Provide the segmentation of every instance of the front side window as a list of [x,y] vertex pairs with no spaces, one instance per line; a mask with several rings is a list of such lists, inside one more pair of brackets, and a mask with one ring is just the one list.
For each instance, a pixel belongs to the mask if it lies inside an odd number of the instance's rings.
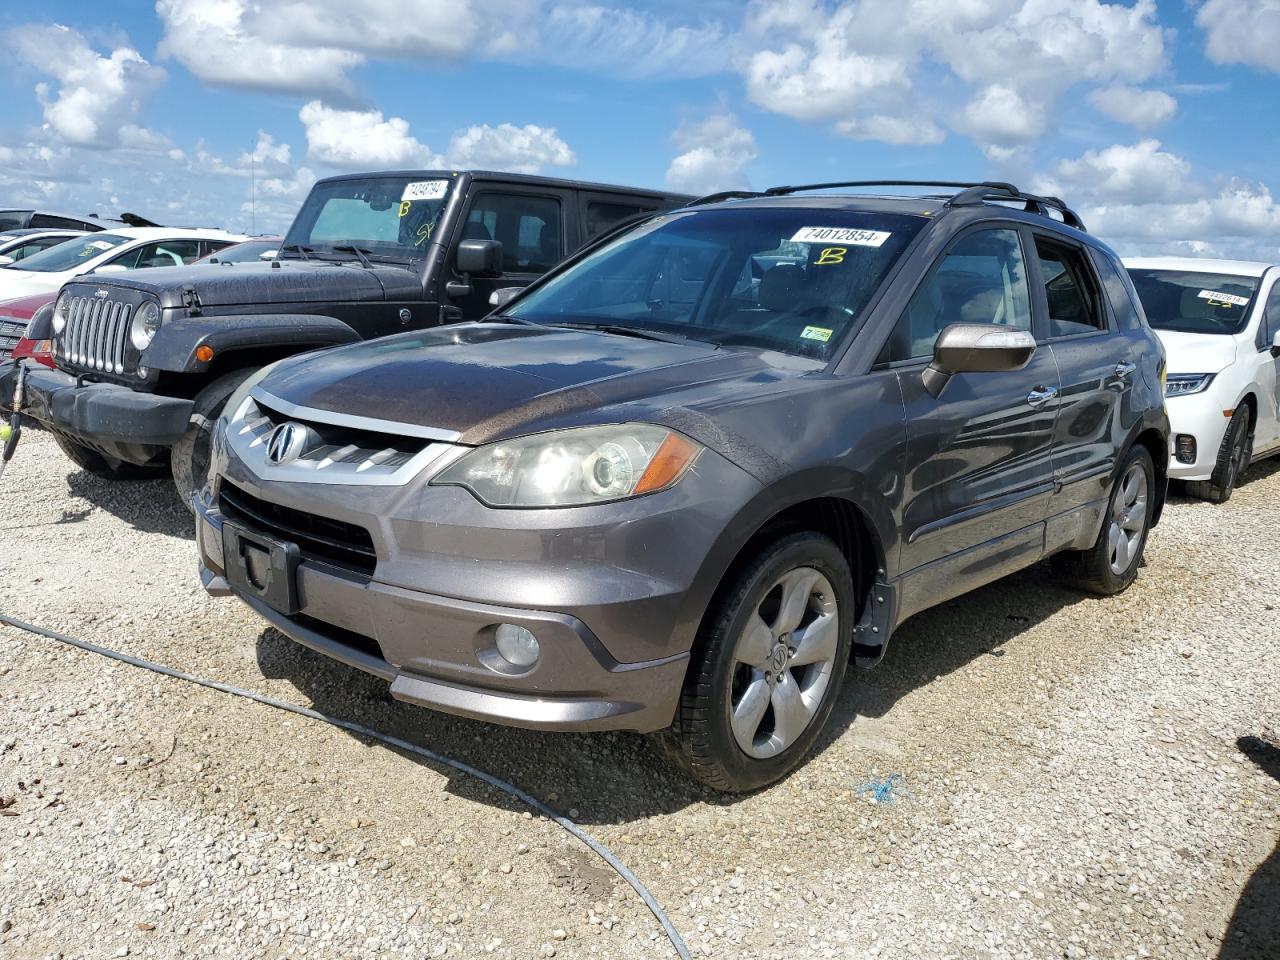
[[1280,281],[1277,281],[1272,287],[1266,306],[1264,317],[1260,326],[1262,332],[1259,345],[1259,349],[1268,350],[1273,346],[1276,337],[1280,332]]
[[501,241],[503,248],[503,271],[509,273],[544,273],[562,259],[561,203],[553,198],[513,194],[481,193],[474,200],[465,222],[463,239],[485,239]]
[[515,303],[511,312],[522,318],[551,325],[623,327],[669,333],[720,344],[755,347],[826,361],[860,322],[864,309],[892,266],[927,221],[917,216],[815,208],[748,207],[683,211],[660,215],[620,235]]
[[27,258],[20,265],[21,270],[40,272],[60,272],[75,269],[130,241],[128,237],[106,233],[97,233],[88,236],[66,241]]
[[367,257],[402,262],[422,257],[424,248],[431,242],[453,181],[443,177],[426,179],[397,177],[342,180],[318,183],[312,190],[285,238],[281,258],[319,257],[325,259],[359,259],[354,251],[342,248],[358,247]]
[[935,341],[944,328],[953,324],[994,324],[1029,331],[1032,327],[1032,311],[1025,265],[1018,231],[1011,229],[988,229],[974,232],[957,241],[914,295],[898,324],[887,348],[889,361],[904,361],[932,356]]
[[1048,309],[1049,333],[1051,337],[1069,336],[1106,329],[1106,322],[1097,289],[1083,253],[1079,249],[1037,236],[1035,242],[1041,277],[1044,287]]
[[1146,269],[1135,269],[1128,271],[1141,299],[1150,326],[1154,329],[1193,333],[1234,335],[1242,331],[1247,323],[1249,306],[1258,290],[1260,279],[1246,276],[1216,274],[1197,271]]

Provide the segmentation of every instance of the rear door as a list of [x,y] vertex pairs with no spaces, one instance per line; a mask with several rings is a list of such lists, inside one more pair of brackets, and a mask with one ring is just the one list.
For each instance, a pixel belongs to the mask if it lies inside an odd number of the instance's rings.
[[1015,569],[1043,551],[1043,522],[1053,489],[1051,450],[1058,373],[1050,351],[1039,348],[1026,368],[1011,372],[957,374],[936,400],[924,388],[921,374],[931,359],[934,341],[943,328],[954,323],[988,323],[1040,333],[1036,326],[1022,234],[1014,224],[974,228],[953,241],[912,298],[886,348],[884,359],[898,369],[906,410],[908,442],[904,466],[901,571],[950,558],[953,562],[937,565],[937,575],[917,579],[922,589],[950,597]]
[[1141,329],[1121,330],[1108,305],[1102,284],[1084,245],[1063,236],[1033,229],[1028,231],[1032,258],[1033,291],[1038,310],[1044,315],[1050,352],[1056,361],[1061,385],[1053,439],[1056,492],[1050,505],[1050,516],[1059,515],[1108,496],[1110,480],[1131,428],[1142,418],[1132,402],[1134,380],[1142,374],[1143,351],[1150,346]]

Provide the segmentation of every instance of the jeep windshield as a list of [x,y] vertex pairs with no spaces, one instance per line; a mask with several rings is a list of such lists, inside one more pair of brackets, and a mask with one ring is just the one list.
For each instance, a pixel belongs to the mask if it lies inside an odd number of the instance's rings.
[[920,216],[814,208],[771,208],[754,206],[735,209],[690,210],[660,215],[619,236],[510,306],[515,319],[547,325],[672,334],[719,344],[760,348],[825,361],[856,327],[875,290],[926,220]]
[[359,260],[361,252],[369,258],[403,262],[423,256],[423,250],[431,240],[453,181],[445,177],[373,177],[366,179],[348,179],[319,183],[313,188],[280,247],[280,259],[309,258]]
[[60,272],[74,269],[78,266],[128,242],[131,238],[105,233],[96,233],[88,236],[66,241],[15,263],[9,268],[35,272]]
[[1247,321],[1249,307],[1259,287],[1259,279],[1240,275],[1225,275],[1191,271],[1132,269],[1129,273],[1137,290],[1150,325],[1153,329],[1188,333],[1233,335],[1242,331]]

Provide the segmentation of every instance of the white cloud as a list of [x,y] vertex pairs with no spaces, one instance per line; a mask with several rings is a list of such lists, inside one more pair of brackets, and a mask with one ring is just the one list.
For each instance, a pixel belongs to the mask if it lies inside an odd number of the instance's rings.
[[1006,147],[1028,142],[1037,138],[1045,132],[1047,120],[1044,104],[1033,100],[1029,101],[1017,90],[1004,84],[993,84],[980,92],[963,110],[960,126],[982,143]]
[[691,25],[671,23],[642,11],[614,8],[593,4],[556,4],[530,25],[533,29],[525,33],[533,39],[528,55],[574,69],[597,69],[626,77],[686,77],[707,75],[726,69],[731,63],[731,42],[723,26],[717,22],[701,22]]
[[673,189],[699,194],[707,194],[721,190],[746,188],[750,185],[745,175],[745,167],[755,159],[758,153],[754,135],[740,124],[737,117],[730,113],[720,111],[699,122],[683,124],[671,137],[679,153],[672,161],[666,173],[666,183]]
[[319,163],[343,169],[360,170],[438,165],[440,161],[429,149],[410,134],[408,122],[398,117],[385,118],[378,110],[359,111],[330,108],[319,101],[311,101],[300,108],[299,117],[305,128],[309,156]]
[[104,57],[93,50],[81,34],[63,25],[20,27],[11,32],[10,41],[17,55],[37,70],[56,79],[56,90],[47,83],[38,83],[35,89],[48,127],[57,138],[69,144],[107,146],[123,143],[133,149],[165,149],[166,139],[139,126],[136,120],[147,97],[165,81],[165,71],[148,63],[135,48],[120,46]]
[[929,118],[907,117],[876,114],[842,121],[836,124],[837,132],[855,139],[876,140],[895,145],[930,145],[942,142],[946,136],[945,132]]
[[495,127],[484,125],[473,126],[455,134],[451,140],[444,162],[453,167],[484,167],[519,173],[537,173],[548,167],[566,167],[576,164],[576,156],[568,144],[558,136],[555,129],[531,124],[518,127],[508,122]]
[[1079,158],[1060,162],[1056,168],[1054,181],[1045,192],[1087,197],[1093,201],[1118,201],[1132,206],[1184,199],[1199,192],[1190,179],[1191,164],[1181,157],[1161,149],[1160,141],[1147,139],[1132,145],[1113,145],[1104,149],[1088,151]]
[[1116,121],[1134,126],[1140,130],[1149,130],[1159,126],[1171,119],[1177,110],[1177,101],[1166,92],[1155,90],[1145,90],[1125,85],[1116,85],[1093,91],[1088,99],[1101,112]]
[[1211,61],[1222,64],[1245,64],[1273,71],[1280,72],[1280,0],[1207,0],[1197,13],[1196,24],[1205,32],[1206,52]]

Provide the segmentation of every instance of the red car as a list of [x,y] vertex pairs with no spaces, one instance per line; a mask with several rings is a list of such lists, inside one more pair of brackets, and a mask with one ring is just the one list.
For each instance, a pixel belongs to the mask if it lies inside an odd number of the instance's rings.
[[11,357],[16,360],[28,357],[50,368],[54,366],[49,339],[34,341],[26,337],[29,324],[39,309],[52,304],[58,295],[56,291],[49,293],[42,293],[0,303],[0,362]]

